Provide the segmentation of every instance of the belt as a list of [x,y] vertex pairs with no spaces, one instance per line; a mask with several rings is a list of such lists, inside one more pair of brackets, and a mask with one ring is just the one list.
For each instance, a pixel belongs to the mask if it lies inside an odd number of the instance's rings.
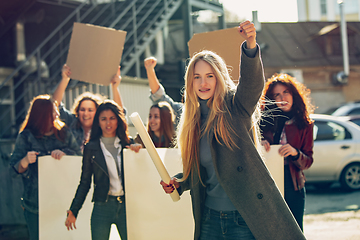
[[118,201],[119,203],[123,203],[125,201],[125,197],[124,195],[122,196],[118,196],[108,195],[108,200],[111,201],[109,200],[114,201]]

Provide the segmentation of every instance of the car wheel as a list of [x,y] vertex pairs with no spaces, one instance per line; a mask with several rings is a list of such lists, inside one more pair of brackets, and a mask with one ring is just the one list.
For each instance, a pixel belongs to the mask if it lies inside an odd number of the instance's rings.
[[341,186],[346,190],[356,190],[360,189],[360,163],[352,163],[344,168],[341,174],[340,179]]

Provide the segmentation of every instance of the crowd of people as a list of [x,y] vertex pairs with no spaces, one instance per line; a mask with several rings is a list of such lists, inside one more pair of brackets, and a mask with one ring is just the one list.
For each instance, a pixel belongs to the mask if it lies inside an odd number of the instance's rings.
[[[183,102],[176,102],[168,95],[156,76],[155,67],[158,61],[153,56],[144,60],[150,91],[150,98],[153,103],[149,110],[147,130],[155,146],[159,148],[178,148],[182,157],[183,171],[172,177],[169,183],[159,182],[166,193],[190,191],[195,228],[194,240],[237,239],[295,239],[304,239],[302,219],[304,212],[305,192],[303,171],[312,165],[313,125],[309,115],[313,110],[306,87],[287,74],[276,74],[265,82],[260,50],[256,40],[256,30],[253,23],[246,21],[239,24],[238,33],[246,40],[241,44],[240,82],[235,86],[224,60],[214,52],[204,50],[191,57],[186,70]],[[65,64],[62,70],[62,78],[53,95],[41,95],[33,98],[25,120],[20,129],[11,158],[11,166],[15,172],[22,175],[24,186],[22,205],[31,240],[39,240],[38,167],[38,157],[48,155],[59,161],[65,155],[78,155],[83,157],[80,181],[66,216],[65,226],[69,230],[76,229],[76,220],[91,186],[95,186],[92,199],[93,209],[90,222],[92,240],[109,239],[111,225],[115,224],[122,240],[127,239],[125,192],[124,182],[123,149],[128,148],[137,153],[144,146],[140,136],[130,136],[126,119],[126,111],[118,88],[121,81],[120,66],[111,80],[113,100],[100,95],[87,92],[78,96],[71,110],[66,109],[62,101],[66,89],[71,77],[71,69]],[[269,152],[272,144],[281,144],[279,154],[284,158],[285,198],[281,195],[258,150],[260,146],[259,142]]]

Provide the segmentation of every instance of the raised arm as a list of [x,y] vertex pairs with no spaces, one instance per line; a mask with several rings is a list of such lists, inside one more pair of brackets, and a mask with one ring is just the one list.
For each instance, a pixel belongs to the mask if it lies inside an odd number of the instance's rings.
[[111,81],[111,85],[113,97],[113,100],[122,108],[124,108],[123,105],[122,99],[120,93],[119,86],[122,78],[121,77],[120,72],[120,66],[119,66],[116,74],[112,77]]
[[70,80],[71,71],[70,67],[65,64],[64,65],[62,69],[62,78],[59,84],[53,94],[53,99],[57,102],[58,106],[59,106],[63,98],[66,88],[67,87]]
[[239,109],[241,109],[244,115],[251,116],[261,95],[264,85],[265,81],[264,76],[264,72],[260,54],[260,50],[256,42],[256,30],[254,24],[249,21],[246,21],[241,23],[238,29],[240,35],[241,35],[245,38],[245,42],[242,44],[241,49],[240,77],[235,98],[235,102]]
[[172,98],[165,93],[164,87],[160,84],[155,72],[154,68],[155,68],[157,62],[156,58],[152,57],[151,57],[144,59],[144,64],[146,69],[147,75],[149,81],[149,85],[151,92],[150,98],[153,104],[155,104],[161,101],[165,101],[169,103],[173,109],[176,117],[175,122],[176,126],[179,122],[183,104],[179,102],[174,102]]
[[159,89],[160,88],[160,84],[155,72],[155,69],[154,69],[157,63],[157,59],[153,57],[149,57],[144,60],[144,65],[146,69],[147,76],[149,81],[149,86],[152,94],[156,93]]

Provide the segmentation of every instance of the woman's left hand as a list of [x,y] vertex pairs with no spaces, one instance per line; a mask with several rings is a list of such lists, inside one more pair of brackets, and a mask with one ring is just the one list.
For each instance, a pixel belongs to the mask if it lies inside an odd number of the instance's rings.
[[132,144],[126,147],[133,151],[137,153],[139,152],[139,150],[143,147],[141,146],[143,145],[139,144],[135,143],[137,144]]
[[256,46],[256,31],[255,27],[253,23],[249,21],[245,21],[239,24],[238,30],[241,36],[245,38],[246,42],[246,47],[249,49],[255,48]]
[[279,154],[284,157],[291,156],[289,155],[293,156],[296,156],[298,153],[296,149],[294,148],[289,144],[286,144],[282,146],[279,149]]
[[66,155],[65,153],[60,150],[54,150],[51,152],[51,156],[56,159],[59,160],[60,160],[62,156]]
[[120,72],[121,74],[120,70],[120,66],[119,66],[116,74],[112,77],[111,82],[112,87],[115,89],[119,86],[122,78],[121,79]]

